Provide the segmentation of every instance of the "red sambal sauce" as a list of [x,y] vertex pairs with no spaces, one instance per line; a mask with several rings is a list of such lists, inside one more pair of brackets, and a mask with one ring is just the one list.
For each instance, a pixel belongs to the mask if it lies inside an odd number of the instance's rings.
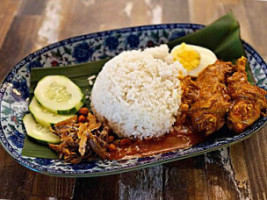
[[188,134],[180,133],[176,131],[167,134],[161,137],[153,139],[143,140],[137,139],[139,140],[132,140],[129,144],[122,146],[117,147],[116,150],[110,151],[109,154],[109,159],[112,160],[117,160],[125,158],[134,157],[142,157],[149,156],[161,153],[164,153],[172,151],[179,149],[185,149],[203,141],[205,137],[200,134],[192,133]]

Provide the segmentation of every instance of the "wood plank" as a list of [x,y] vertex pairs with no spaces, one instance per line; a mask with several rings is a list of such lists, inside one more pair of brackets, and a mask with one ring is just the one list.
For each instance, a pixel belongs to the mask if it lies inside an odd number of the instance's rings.
[[97,199],[110,200],[117,199],[118,195],[118,181],[119,175],[114,175],[110,176],[94,178],[78,178],[75,186],[73,198],[81,200],[86,199]]
[[178,199],[241,199],[250,198],[250,194],[248,189],[243,187],[239,187],[239,183],[240,179],[235,179],[234,170],[238,170],[232,167],[230,158],[228,154],[228,149],[223,149],[205,155],[196,157],[165,165],[166,166],[165,173],[165,185],[164,198],[169,199],[173,199],[173,197],[178,197]]
[[21,1],[19,0],[12,0],[14,1],[6,0],[1,0],[0,13],[0,20],[1,24],[0,29],[0,47],[1,47],[7,32],[14,17],[16,13]]
[[18,11],[18,15],[42,15],[46,4],[46,1],[40,0],[23,0],[19,10]]
[[63,1],[59,1],[47,0],[45,6],[43,9],[43,12],[42,19],[39,25],[38,31],[33,50],[36,50],[41,48],[45,46],[58,41],[62,39],[60,38],[59,37],[59,28],[62,21],[62,7]]
[[0,162],[0,169],[1,167],[1,166],[14,165],[16,164],[15,160],[8,154],[2,146],[0,146],[0,159],[1,157]]
[[234,185],[239,194],[239,198],[248,199],[252,199],[252,187],[253,187],[249,181],[248,170],[248,164],[245,159],[244,144],[244,142],[230,146],[229,151],[231,164],[230,162],[227,168],[226,168],[230,173],[234,183]]
[[190,22],[189,13],[189,5],[188,1],[180,0],[175,0],[171,1],[164,1],[162,6],[163,8],[162,15],[162,23],[186,23]]
[[207,199],[207,185],[205,181],[204,160],[204,156],[198,156],[196,157],[187,159],[163,165],[164,169],[164,199],[178,199],[185,200],[194,199],[198,200],[203,199]]
[[143,199],[149,200],[158,199],[162,199],[163,197],[163,186],[164,182],[163,175],[163,169],[162,165],[158,165],[152,167],[136,171],[121,174],[120,176],[119,183],[119,194],[118,199],[122,200],[126,200],[126,199],[130,200]]
[[40,22],[41,18],[37,16],[22,16],[20,17],[15,17],[7,34],[8,36],[3,43],[3,44],[0,51],[0,80],[12,69],[15,64],[30,53],[34,43],[37,30],[38,25]]
[[[231,156],[230,158],[229,148],[223,148],[223,149],[216,151],[210,153],[206,155],[205,160],[206,177],[206,181],[208,184],[208,192],[211,199],[250,199],[250,192],[249,188],[240,188],[238,181],[235,177],[235,175],[240,169],[233,168],[232,163]],[[240,152],[236,151],[233,153],[237,154]],[[236,155],[239,156],[241,155]]]
[[76,179],[74,178],[69,178],[53,177],[41,174],[36,173],[31,171],[29,172],[28,170],[28,174],[33,177],[33,181],[28,185],[24,186],[27,188],[27,187],[31,188],[30,192],[30,196],[37,197],[41,199],[47,198],[62,199],[72,199],[73,197],[73,193],[76,181]]
[[[112,29],[139,25],[161,23],[165,20],[164,22],[172,22],[168,21],[168,17],[166,18],[167,20],[163,19],[163,16],[172,16],[168,10],[163,10],[165,4],[165,8],[169,8],[176,3],[180,3],[182,1],[174,1],[173,3],[169,3],[165,1],[138,1],[140,0],[126,1],[122,0],[114,2],[110,1],[100,0],[96,2],[94,1],[89,1],[92,3],[86,3],[83,1],[79,1],[67,0],[66,3],[62,4],[62,17],[63,21],[61,25],[60,31],[60,38],[65,38],[77,35],[93,32]],[[183,17],[183,13],[187,12],[185,8],[181,13],[177,12],[178,16]],[[99,14],[101,10],[105,10],[105,14]]]
[[0,167],[0,177],[1,175],[0,184],[1,184],[0,197],[2,199],[42,199],[46,198],[71,199],[72,197],[72,193],[75,182],[76,179],[51,177],[34,172],[29,170],[17,163],[11,167],[7,165]]
[[62,4],[62,12],[63,10],[62,17],[63,21],[60,28],[60,38],[66,38],[74,36],[98,31],[111,29],[118,28],[124,26],[124,27],[129,26],[129,19],[124,11],[125,2],[122,0],[114,2],[115,1],[107,1],[103,0],[95,1],[89,1],[92,3],[87,3],[84,1],[67,0],[66,3]]
[[265,128],[255,135],[248,140],[244,142],[244,155],[246,162],[248,166],[248,175],[251,186],[252,195],[253,199],[266,199],[267,195],[267,170],[266,172],[267,166],[267,145],[266,147],[267,141],[267,129],[265,126]]
[[0,197],[4,199],[11,199],[17,197],[25,198],[26,196],[30,194],[30,192],[24,187],[25,181],[27,184],[27,182],[31,183],[32,179],[32,178],[27,175],[27,170],[22,170],[22,166],[19,165],[19,164],[15,164],[17,165],[11,167],[7,165],[3,166],[0,165],[0,177],[1,175],[0,184],[1,184]]
[[244,6],[246,9],[247,17],[242,20],[247,21],[248,21],[251,29],[251,33],[252,43],[255,48],[265,60],[266,61],[267,61],[267,57],[266,44],[265,46],[266,41],[266,37],[267,31],[266,29],[267,23],[265,19],[267,7],[267,2],[265,1],[256,1],[254,2],[247,0],[244,1]]
[[205,24],[209,24],[215,20],[221,15],[220,11],[218,7],[218,1],[208,0],[200,0],[202,1],[196,0],[188,0],[189,4],[190,20],[190,22],[194,23]]

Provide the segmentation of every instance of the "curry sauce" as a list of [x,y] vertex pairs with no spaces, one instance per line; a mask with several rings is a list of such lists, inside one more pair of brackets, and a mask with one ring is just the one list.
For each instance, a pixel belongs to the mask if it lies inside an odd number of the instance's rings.
[[146,140],[136,140],[131,142],[130,144],[119,147],[114,151],[110,151],[110,154],[109,159],[113,160],[117,160],[125,158],[136,157],[142,157],[149,156],[161,153],[164,153],[172,151],[179,149],[185,149],[203,141],[204,137],[199,134],[193,134],[187,135],[175,132],[170,133],[158,138]]

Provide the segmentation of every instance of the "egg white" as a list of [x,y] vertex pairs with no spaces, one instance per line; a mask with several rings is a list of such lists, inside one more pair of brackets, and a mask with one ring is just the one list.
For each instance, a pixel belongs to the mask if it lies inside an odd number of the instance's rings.
[[[188,71],[188,75],[193,77],[197,77],[200,73],[201,72],[209,65],[214,63],[217,59],[216,55],[210,50],[206,48],[200,46],[194,45],[186,44],[186,46],[190,47],[194,50],[198,52],[200,56],[200,60],[199,65],[195,68],[191,70],[186,70]],[[177,49],[179,49],[181,45],[177,45],[172,49],[171,54]]]

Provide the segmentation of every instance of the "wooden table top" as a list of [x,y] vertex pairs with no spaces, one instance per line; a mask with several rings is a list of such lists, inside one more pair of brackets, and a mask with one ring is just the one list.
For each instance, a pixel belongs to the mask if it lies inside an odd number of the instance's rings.
[[[0,199],[41,199],[45,198],[58,199],[131,199],[135,200],[140,199],[150,200],[159,199],[252,199],[267,200],[267,126],[257,134],[244,142],[207,154],[171,163],[131,172],[99,178],[61,178],[45,176],[29,170],[17,163],[0,146]],[[204,24],[208,24],[227,12],[231,9],[241,24],[241,36],[257,50],[266,61],[267,57],[267,52],[265,40],[267,35],[267,2],[254,0],[174,0],[170,1],[158,0],[53,0],[0,0],[0,81],[6,75],[17,62],[30,53],[48,44],[73,36],[110,29],[149,24],[181,22],[188,22]]]

